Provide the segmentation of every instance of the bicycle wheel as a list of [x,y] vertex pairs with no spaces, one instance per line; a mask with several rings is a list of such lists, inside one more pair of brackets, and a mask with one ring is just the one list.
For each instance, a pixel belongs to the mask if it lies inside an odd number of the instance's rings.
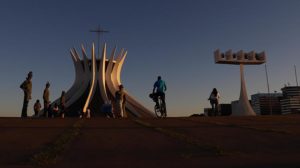
[[155,104],[154,110],[157,117],[160,118],[162,117],[161,109],[160,106],[156,106]]
[[163,117],[167,117],[166,105],[165,104],[161,102],[161,106],[159,107],[162,109],[160,109],[162,116]]
[[164,112],[162,108],[162,104],[163,104],[161,99],[159,96],[158,101],[158,106],[155,105],[154,109],[155,113],[158,118],[164,117]]

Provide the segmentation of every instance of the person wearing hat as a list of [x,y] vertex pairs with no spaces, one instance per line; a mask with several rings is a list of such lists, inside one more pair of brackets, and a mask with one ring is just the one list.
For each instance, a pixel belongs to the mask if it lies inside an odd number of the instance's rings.
[[32,86],[32,71],[30,71],[27,76],[26,80],[20,85],[20,88],[24,91],[24,95],[22,111],[21,116],[22,118],[26,118],[27,116],[27,110],[29,102],[30,98],[31,100]]

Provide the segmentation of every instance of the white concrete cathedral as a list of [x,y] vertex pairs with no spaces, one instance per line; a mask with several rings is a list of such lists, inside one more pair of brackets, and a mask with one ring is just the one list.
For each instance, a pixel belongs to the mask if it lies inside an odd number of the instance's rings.
[[[114,101],[115,97],[115,93],[118,89],[118,87],[121,83],[120,77],[123,64],[125,59],[127,55],[127,51],[123,49],[115,56],[116,52],[116,48],[114,48],[111,54],[109,59],[107,59],[106,45],[105,43],[102,49],[102,54],[101,58],[96,58],[95,53],[95,47],[92,43],[91,51],[91,55],[90,60],[87,55],[86,50],[83,45],[81,46],[82,54],[82,60],[79,54],[75,48],[69,50],[74,64],[75,70],[75,80],[72,86],[66,93],[66,116],[78,116],[78,112],[86,112],[88,108],[91,110],[92,115],[101,116],[105,115],[101,111],[101,106],[106,102],[110,101]],[[127,100],[125,105],[127,113],[129,117],[155,117],[154,113],[149,110],[137,101],[125,90]],[[59,102],[58,98],[55,102]]]

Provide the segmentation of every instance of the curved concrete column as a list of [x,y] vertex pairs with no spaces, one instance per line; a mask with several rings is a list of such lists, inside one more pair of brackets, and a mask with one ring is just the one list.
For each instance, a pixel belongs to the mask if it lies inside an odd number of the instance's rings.
[[102,53],[102,57],[100,61],[99,72],[98,79],[100,80],[98,80],[100,91],[101,96],[104,102],[108,102],[108,99],[106,91],[106,87],[105,83],[106,79],[105,79],[106,77],[105,72],[106,66],[105,68],[106,62],[106,44],[105,42]]
[[[112,86],[111,87],[112,95],[114,96],[115,93],[118,89],[119,91],[119,85],[121,84],[120,79],[120,73],[125,59],[126,55],[124,55],[124,49],[121,49],[121,50],[117,58],[112,70],[111,75],[111,80],[108,82],[111,82]],[[125,106],[135,115],[139,117],[140,117],[140,115],[137,111],[132,105],[133,104],[128,103],[128,98]],[[127,94],[126,97],[127,99]],[[125,53],[127,53],[126,51]]]
[[126,50],[120,59],[119,62],[119,66],[116,67],[117,71],[117,76],[116,77],[118,86],[119,85],[121,84],[121,72],[125,59],[127,55],[127,51]]
[[91,73],[90,67],[89,60],[87,56],[86,51],[83,45],[81,45],[83,59],[84,65],[84,69],[85,75],[87,75],[90,79],[90,76],[89,76]]
[[[78,74],[79,81],[76,83],[78,84],[75,91],[73,93],[68,101],[66,101],[66,108],[67,108],[80,98],[88,87],[89,83],[89,75],[87,75],[87,73],[89,70],[88,65],[86,61],[83,61],[83,65],[82,62],[81,60],[77,62],[77,66],[76,66],[79,73]],[[76,57],[80,59],[78,54],[76,50],[77,49],[73,49],[73,52]],[[83,54],[83,57],[87,57],[85,56],[87,55]],[[85,53],[85,51],[84,50],[81,52]],[[84,49],[83,46],[81,47]]]
[[120,53],[119,54],[116,59],[116,61],[113,67],[111,75],[111,79],[113,86],[116,89],[114,90],[119,90],[119,88],[118,88],[120,84],[119,82],[118,84],[118,71],[120,64],[120,62],[123,56],[124,50],[125,49],[121,49]]
[[84,75],[84,71],[83,64],[82,66],[81,60],[78,53],[77,52],[75,48],[72,49],[74,50],[71,50],[72,55],[76,58],[77,61],[76,62],[75,69],[76,67],[75,71],[77,80],[76,84],[77,83],[75,90],[77,90],[80,86],[81,80],[82,82],[82,76]]
[[92,54],[91,63],[91,79],[90,84],[91,82],[89,93],[85,104],[83,108],[83,109],[84,114],[87,110],[91,101],[93,95],[95,91],[95,80],[96,74],[95,76],[96,66],[95,56],[94,49],[94,43],[92,46],[92,51],[91,56]]
[[69,100],[72,95],[72,93],[73,95],[75,91],[77,86],[78,86],[79,78],[78,74],[79,76],[79,74],[77,66],[77,61],[78,61],[77,59],[71,50],[70,49],[70,54],[73,61],[74,66],[75,70],[75,79],[72,86],[71,87],[66,93],[65,96],[66,96],[66,100]]
[[84,68],[82,64],[78,54],[75,48],[74,47],[72,51],[73,55],[79,60],[76,63],[76,76],[78,76],[78,80],[75,88],[74,91],[70,92],[72,93],[69,98],[66,99],[66,108],[67,108],[76,101],[78,97],[79,97],[83,94],[84,90],[85,89],[87,88],[87,84],[84,84],[88,82],[86,82],[84,72]]
[[108,63],[106,70],[105,79],[106,77],[106,84],[108,88],[107,87],[108,93],[109,91],[112,96],[112,98],[115,98],[115,95],[114,95],[116,91],[116,90],[112,81],[112,75],[113,67],[115,62],[114,59],[116,51],[116,46],[113,50]]
[[75,80],[72,86],[66,93],[66,101],[68,101],[76,91],[80,84],[80,80],[81,70],[83,68],[80,68],[81,65],[80,60],[70,48],[70,54],[73,61],[74,66],[75,70]]
[[[128,109],[138,117],[142,117],[140,116],[147,117],[152,117],[156,116],[154,114],[139,103],[125,90],[126,98],[127,98],[126,107],[128,107]],[[125,59],[127,55],[127,51],[122,50],[120,54],[116,61],[112,74],[113,80],[112,80],[115,87],[118,89],[118,86],[121,85],[121,72]]]
[[[106,81],[108,88],[109,91],[113,97],[114,99],[115,97],[115,93],[118,89],[118,86],[122,83],[118,83],[117,80],[118,67],[120,66],[120,61],[121,61],[123,57],[122,54],[124,50],[122,50],[117,58],[117,62],[116,60],[114,65],[114,57],[116,48],[115,48],[112,53],[110,58],[106,72]],[[141,116],[131,104],[127,102],[127,103],[125,106],[133,113],[138,117],[142,117]],[[128,97],[127,94],[126,97]],[[115,79],[112,79],[113,78]]]

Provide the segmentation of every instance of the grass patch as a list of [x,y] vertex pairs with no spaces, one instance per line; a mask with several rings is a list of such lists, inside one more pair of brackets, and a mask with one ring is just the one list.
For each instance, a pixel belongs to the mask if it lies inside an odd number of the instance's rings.
[[30,160],[31,163],[36,167],[42,167],[52,165],[56,163],[60,155],[67,147],[80,133],[80,129],[82,126],[84,120],[80,120],[76,122],[75,122],[70,129],[65,130],[56,140],[48,145],[38,153],[33,155]]

